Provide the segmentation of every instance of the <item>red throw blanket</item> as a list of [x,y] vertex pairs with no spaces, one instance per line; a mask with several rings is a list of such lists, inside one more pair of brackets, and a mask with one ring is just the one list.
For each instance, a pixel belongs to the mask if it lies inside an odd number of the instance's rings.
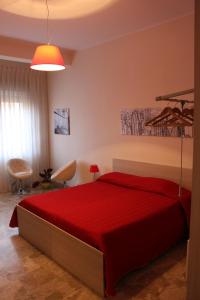
[[[159,179],[141,177],[114,172],[102,176],[95,182],[57,191],[27,197],[18,204],[62,229],[100,250],[104,253],[105,267],[106,291],[107,295],[114,295],[115,287],[121,277],[130,271],[145,265],[182,239],[186,237],[187,233],[187,220],[189,220],[190,200],[190,191],[183,190],[182,197],[178,198],[178,185],[169,181]],[[18,226],[16,208],[10,222],[11,227]]]

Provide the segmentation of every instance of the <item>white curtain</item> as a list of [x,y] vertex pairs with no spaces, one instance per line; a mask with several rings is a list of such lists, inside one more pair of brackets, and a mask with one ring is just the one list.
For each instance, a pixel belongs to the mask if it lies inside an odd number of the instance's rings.
[[10,158],[22,158],[28,161],[32,166],[34,174],[33,179],[38,178],[39,171],[49,167],[48,133],[48,112],[47,89],[47,82],[46,73],[31,70],[28,64],[0,61],[0,192],[7,191],[9,188],[9,182],[6,168],[7,162]]

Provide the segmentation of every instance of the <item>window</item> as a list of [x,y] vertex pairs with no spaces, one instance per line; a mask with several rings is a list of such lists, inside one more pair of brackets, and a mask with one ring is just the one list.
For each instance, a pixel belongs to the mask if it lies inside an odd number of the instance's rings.
[[31,152],[31,145],[32,141],[30,131],[31,130],[30,125],[30,115],[26,109],[25,110],[22,103],[16,102],[1,102],[1,107],[2,127],[2,131],[1,133],[4,146],[3,148],[4,156],[9,158],[18,157],[28,157]]
[[9,190],[9,185],[6,168],[8,160],[12,158],[21,158],[29,161],[33,169],[33,178],[36,179],[40,171],[49,166],[48,137],[48,114],[47,91],[47,76],[42,72],[35,72],[30,69],[29,65],[12,62],[5,62],[0,60],[0,192]]

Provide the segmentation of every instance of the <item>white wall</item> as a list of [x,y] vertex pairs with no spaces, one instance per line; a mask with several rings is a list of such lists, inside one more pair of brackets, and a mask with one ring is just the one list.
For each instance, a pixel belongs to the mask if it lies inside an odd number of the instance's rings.
[[188,271],[188,279],[187,300],[200,300],[200,283],[199,279],[200,277],[200,241],[199,237],[200,227],[200,179],[200,126],[199,128],[200,120],[200,0],[195,0],[195,113],[194,136],[194,159],[192,197],[191,217],[190,228],[189,266]]
[[[68,70],[49,75],[50,132],[51,162],[52,168],[57,168],[71,159],[77,159],[79,163],[78,174],[75,182],[84,182],[90,180],[91,176],[88,171],[88,164],[97,163],[102,173],[111,170],[111,163],[113,157],[170,165],[179,166],[180,160],[180,142],[178,138],[124,136],[120,134],[120,109],[127,108],[157,107],[167,103],[156,103],[155,97],[160,95],[190,88],[194,86],[193,70],[194,66],[194,23],[194,17],[190,15],[145,31],[136,33],[97,47],[77,52],[72,67]],[[62,108],[69,107],[71,114],[71,136],[56,135],[53,132],[53,108]],[[192,139],[184,139],[184,167],[192,167]]]

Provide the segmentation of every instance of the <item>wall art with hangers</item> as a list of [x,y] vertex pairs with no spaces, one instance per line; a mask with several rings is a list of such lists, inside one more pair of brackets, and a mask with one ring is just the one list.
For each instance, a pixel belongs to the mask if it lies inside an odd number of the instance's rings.
[[125,109],[121,110],[120,114],[121,118],[121,134],[124,135],[148,136],[169,137],[179,137],[182,135],[186,138],[193,138],[193,108],[189,106],[185,107],[182,112],[178,107],[172,107],[168,106],[164,108],[145,108],[129,109]]

